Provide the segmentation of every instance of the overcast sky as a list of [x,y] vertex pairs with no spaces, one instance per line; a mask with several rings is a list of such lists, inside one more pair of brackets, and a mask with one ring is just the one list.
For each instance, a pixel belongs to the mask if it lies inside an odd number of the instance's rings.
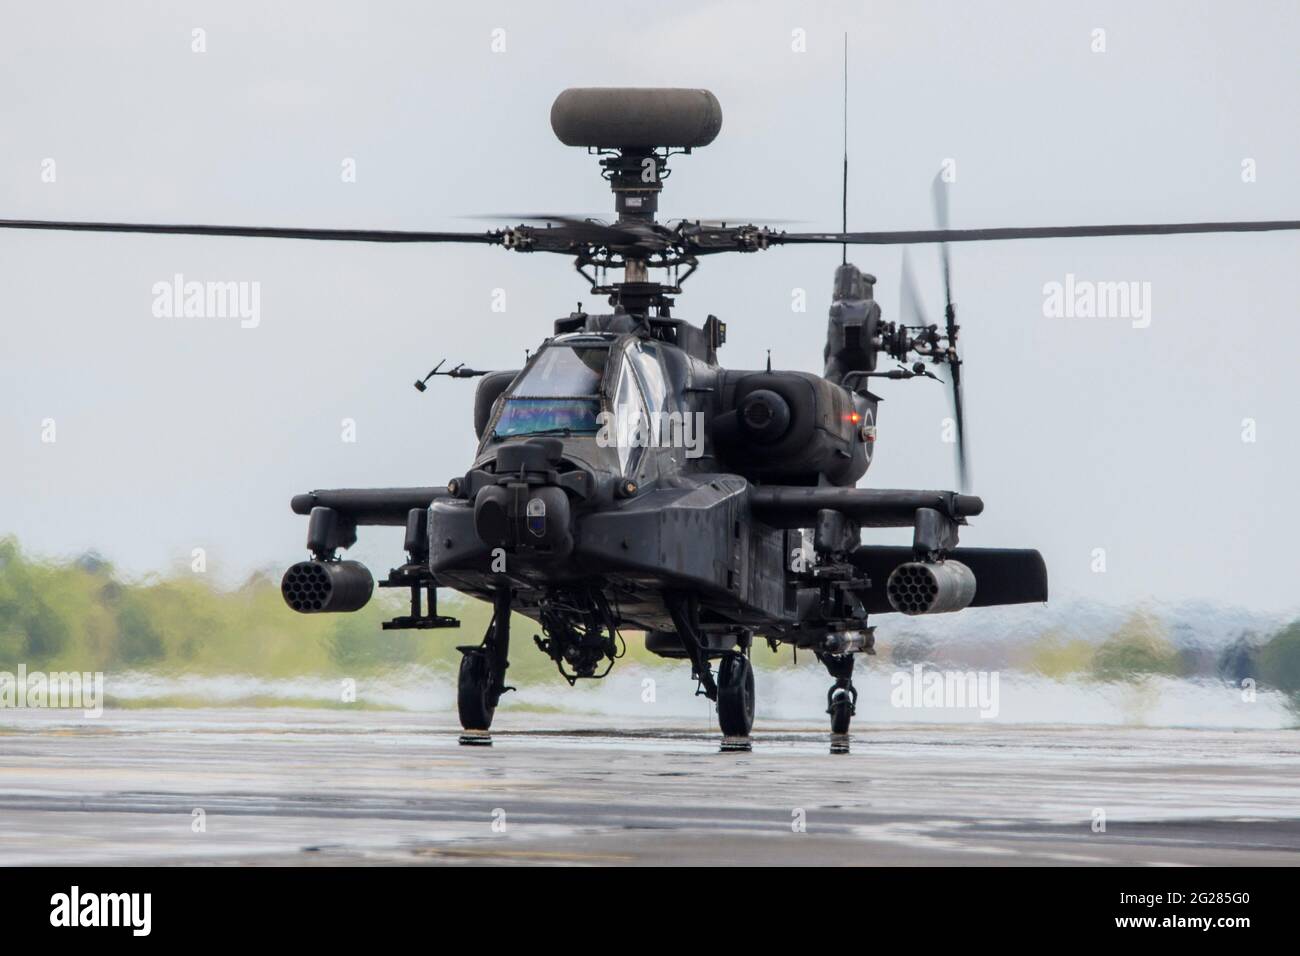
[[[548,110],[557,92],[572,85],[674,85],[712,88],[724,108],[723,130],[713,146],[674,160],[662,214],[803,220],[802,230],[839,226],[842,33],[850,33],[850,227],[929,228],[929,183],[946,158],[956,161],[951,203],[954,227],[1300,217],[1299,7],[1291,3],[598,3],[291,3],[4,3],[0,45],[0,217],[445,229],[480,228],[464,215],[541,210],[607,214],[612,203],[593,159],[554,140]],[[421,395],[410,384],[442,357],[483,368],[513,367],[577,301],[598,306],[565,259],[482,248],[3,231],[0,246],[0,528],[40,555],[69,555],[94,547],[132,573],[167,570],[202,546],[222,581],[301,556],[306,523],[288,511],[289,496],[314,487],[440,484],[470,463],[473,383],[438,379]],[[963,326],[974,485],[987,510],[962,536],[967,545],[1039,547],[1047,557],[1055,595],[1104,601],[1205,599],[1277,610],[1296,607],[1297,294],[1300,236],[1281,234],[977,243],[954,248],[954,287]],[[730,324],[725,364],[759,368],[769,347],[776,366],[819,370],[837,246],[712,259],[690,280],[677,313],[698,322],[714,312]],[[940,442],[947,395],[937,382],[884,382],[876,461],[864,484],[886,487],[952,487],[951,447]],[[173,278],[260,282],[260,322],[155,316],[153,285]],[[1044,316],[1044,285],[1075,280],[1150,283],[1149,320]],[[899,249],[861,248],[850,258],[874,274],[886,319],[897,316]],[[380,572],[401,561],[399,530],[370,531],[355,552]],[[936,321],[941,307],[935,252],[917,247],[913,260]],[[356,420],[356,442],[341,441],[343,419]],[[791,311],[798,288],[807,289],[807,312]],[[506,311],[492,311],[494,289],[505,290]]]

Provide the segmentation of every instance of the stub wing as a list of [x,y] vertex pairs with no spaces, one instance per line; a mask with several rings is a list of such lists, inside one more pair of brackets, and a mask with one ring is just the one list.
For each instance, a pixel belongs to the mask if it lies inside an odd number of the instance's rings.
[[918,509],[933,509],[952,521],[961,523],[966,517],[980,515],[984,503],[976,496],[960,494],[952,491],[780,486],[755,486],[750,488],[750,503],[755,516],[766,523],[779,528],[807,528],[815,525],[818,512],[825,510],[839,512],[864,527],[912,527]]
[[310,515],[314,507],[330,507],[342,518],[355,525],[405,526],[410,510],[427,508],[435,498],[448,495],[447,487],[434,487],[365,489],[334,489],[318,490],[294,496],[291,501],[291,507],[295,514]]
[[338,548],[350,548],[356,541],[357,526],[405,526],[407,530],[407,550],[412,553],[427,552],[427,510],[435,498],[446,496],[449,490],[444,486],[430,487],[365,489],[324,489],[293,496],[290,507],[297,514],[310,516],[307,545],[314,554],[329,556]]

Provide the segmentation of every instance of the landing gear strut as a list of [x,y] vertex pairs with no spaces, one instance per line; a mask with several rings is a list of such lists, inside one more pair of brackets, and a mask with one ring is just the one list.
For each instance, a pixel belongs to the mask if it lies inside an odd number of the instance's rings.
[[817,656],[835,681],[827,695],[828,706],[827,711],[831,719],[831,734],[836,735],[845,735],[849,732],[850,720],[855,713],[858,694],[851,681],[854,664],[854,654],[841,655],[819,652]]
[[[697,692],[716,702],[720,730],[726,738],[748,738],[753,727],[755,699],[754,674],[749,654],[752,638],[748,631],[740,633],[738,649],[721,650],[715,644],[712,648],[699,625],[699,606],[693,595],[667,595],[666,602],[685,655],[692,662],[693,674],[699,684]],[[721,662],[715,679],[709,657],[721,653]]]
[[717,702],[719,691],[708,658],[706,641],[699,627],[699,612],[698,603],[694,596],[670,595],[665,600],[686,656],[692,662],[693,674],[701,687],[696,691]]
[[462,727],[468,731],[486,731],[490,728],[501,694],[514,689],[505,685],[505,673],[508,667],[509,627],[511,608],[511,593],[508,586],[503,585],[497,589],[494,599],[494,614],[482,643],[477,646],[462,646],[457,649],[463,654],[458,677],[458,711]]

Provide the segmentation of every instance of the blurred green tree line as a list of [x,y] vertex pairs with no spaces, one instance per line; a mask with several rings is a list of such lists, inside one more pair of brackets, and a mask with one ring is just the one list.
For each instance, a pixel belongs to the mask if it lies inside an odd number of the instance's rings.
[[[441,611],[461,618],[461,629],[425,631],[382,631],[380,622],[405,612],[406,594],[380,591],[363,611],[344,615],[302,615],[287,609],[280,596],[278,574],[257,573],[232,590],[215,587],[207,575],[184,571],[132,581],[122,580],[111,564],[93,553],[62,561],[39,560],[25,554],[13,537],[0,538],[0,670],[14,671],[21,662],[29,669],[93,671],[141,670],[172,673],[249,674],[264,677],[373,673],[414,664],[452,670],[460,663],[456,645],[479,642],[490,617],[490,608],[482,602],[444,595]],[[1246,678],[1300,698],[1300,620],[1268,636],[1240,635],[1210,652],[1175,645],[1157,617],[1138,609],[1104,642],[1089,642],[1058,632],[1045,633],[998,664],[1061,679],[1132,680],[1154,675],[1193,677],[1214,676],[1237,683]],[[531,645],[537,624],[517,615],[512,626],[511,681],[555,679],[554,665]],[[895,664],[927,658],[925,642],[900,637],[892,651]],[[645,663],[656,662],[637,634],[628,636],[627,656]],[[763,654],[755,662],[778,664],[787,658]]]

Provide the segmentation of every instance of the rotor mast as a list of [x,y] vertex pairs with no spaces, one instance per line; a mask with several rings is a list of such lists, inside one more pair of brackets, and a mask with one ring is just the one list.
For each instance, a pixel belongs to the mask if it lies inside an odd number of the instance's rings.
[[[615,200],[616,226],[623,227],[643,225],[653,228],[657,223],[658,200],[667,170],[666,155],[647,148],[622,148],[601,160],[603,175],[608,181]],[[624,256],[624,283],[644,283],[649,281],[647,258],[628,254]]]

